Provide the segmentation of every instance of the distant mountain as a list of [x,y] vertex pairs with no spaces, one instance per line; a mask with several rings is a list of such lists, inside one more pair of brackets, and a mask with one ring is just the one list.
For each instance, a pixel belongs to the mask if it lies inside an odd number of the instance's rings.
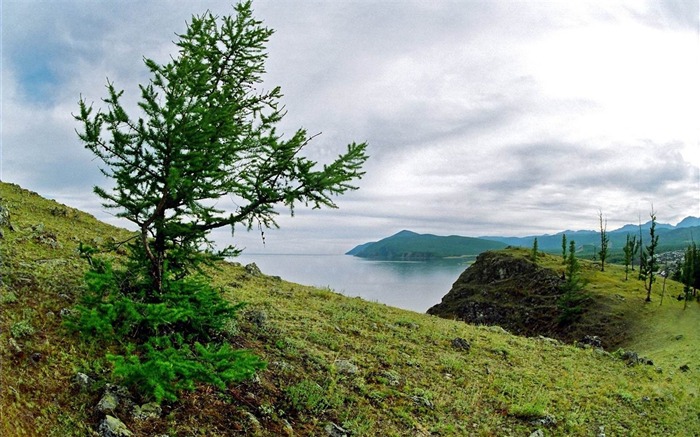
[[[376,242],[363,243],[345,254],[364,258],[388,260],[424,260],[476,255],[484,251],[503,248],[508,246],[521,247],[532,247],[535,238],[537,238],[539,251],[556,252],[561,251],[562,235],[565,233],[568,241],[574,240],[582,256],[592,256],[600,244],[600,233],[596,230],[565,231],[554,234],[535,235],[523,237],[485,236],[479,237],[447,236],[437,236],[429,234],[419,234],[406,230]],[[664,223],[656,223],[656,232],[659,237],[659,251],[671,251],[683,249],[693,241],[700,242],[700,217],[687,217],[675,226]],[[608,232],[610,254],[621,253],[628,234],[632,236],[639,236],[639,225],[629,224]],[[650,221],[641,225],[644,244],[648,244]]]
[[700,217],[694,217],[690,216],[685,218],[680,222],[676,225],[676,228],[680,228],[693,227],[700,226]]
[[387,260],[419,261],[477,255],[482,252],[489,250],[506,248],[506,244],[478,238],[455,236],[439,236],[428,234],[419,234],[408,230],[404,230],[396,234],[376,242],[364,243],[350,250],[346,254],[368,259]]
[[[566,234],[568,240],[575,240],[579,249],[592,254],[595,248],[599,248],[600,240],[600,233],[596,230],[586,230],[574,231],[568,230],[554,234],[536,235],[521,237],[484,236],[479,238],[502,242],[510,246],[531,247],[535,238],[538,238],[538,249],[545,251],[561,251],[562,234]],[[665,223],[656,223],[656,232],[660,237],[659,248],[668,251],[685,248],[693,239],[700,240],[700,218],[692,217],[687,217],[675,226]],[[621,251],[625,243],[627,234],[631,236],[639,235],[639,224],[628,224],[620,228],[608,232],[611,252]],[[644,240],[648,239],[651,220],[641,225]]]

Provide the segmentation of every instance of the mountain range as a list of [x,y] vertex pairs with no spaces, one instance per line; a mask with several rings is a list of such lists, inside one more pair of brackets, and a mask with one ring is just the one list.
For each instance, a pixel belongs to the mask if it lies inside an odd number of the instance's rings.
[[[484,251],[504,248],[508,246],[531,247],[537,237],[539,250],[551,252],[561,251],[562,243],[562,235],[566,235],[568,241],[574,240],[582,255],[593,254],[600,243],[600,232],[592,230],[563,231],[555,234],[534,235],[522,237],[491,236],[469,237],[453,235],[449,236],[440,236],[429,234],[420,234],[407,230],[403,230],[379,241],[360,244],[345,254],[364,258],[380,260],[397,260],[412,261],[474,256]],[[700,217],[688,216],[675,225],[657,222],[655,230],[659,238],[659,252],[683,249],[696,238],[700,239]],[[651,221],[639,225],[629,224],[608,232],[610,253],[620,252],[625,243],[627,236],[639,236],[641,227],[643,244],[647,243]]]

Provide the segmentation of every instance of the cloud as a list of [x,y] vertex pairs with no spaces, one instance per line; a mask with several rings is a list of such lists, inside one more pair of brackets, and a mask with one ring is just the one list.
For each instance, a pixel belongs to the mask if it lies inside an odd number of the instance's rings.
[[[322,163],[330,161],[352,141],[368,141],[370,156],[360,190],[338,198],[339,210],[298,210],[295,218],[280,216],[281,230],[269,231],[265,250],[340,252],[360,242],[380,238],[405,228],[423,232],[470,235],[551,233],[566,228],[595,228],[598,208],[608,214],[610,226],[631,222],[653,202],[661,221],[675,222],[698,211],[700,186],[697,121],[700,117],[700,60],[697,55],[698,6],[687,2],[622,2],[597,3],[558,1],[542,3],[479,1],[469,2],[259,1],[254,4],[256,15],[277,32],[271,38],[264,88],[281,85],[288,114],[280,128],[289,135],[299,127],[323,134],[310,143],[306,154]],[[162,1],[139,3],[67,1],[45,4],[12,1],[3,3],[3,124],[2,177],[110,220],[91,191],[92,186],[109,184],[99,173],[98,164],[73,133],[78,126],[71,116],[81,95],[99,107],[107,77],[124,90],[127,110],[135,111],[139,84],[149,81],[142,56],[165,61],[176,52],[172,42],[193,14],[208,9],[219,16],[233,11],[229,2],[188,2]],[[250,248],[260,246],[260,236],[237,231],[235,240]],[[231,242],[222,230],[215,238]]]

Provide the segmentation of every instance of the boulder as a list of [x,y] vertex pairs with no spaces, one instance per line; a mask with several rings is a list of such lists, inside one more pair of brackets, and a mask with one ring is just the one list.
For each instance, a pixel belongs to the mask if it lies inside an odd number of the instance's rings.
[[135,406],[132,414],[135,419],[140,420],[145,420],[159,417],[162,413],[162,408],[158,403],[154,402],[150,402],[139,406]]
[[332,422],[328,422],[324,428],[325,431],[329,437],[348,437],[349,435],[348,431],[344,430],[343,428]]
[[466,340],[462,338],[454,338],[451,343],[453,347],[453,348],[467,352],[469,352],[471,347],[471,344]]
[[99,437],[128,437],[133,436],[133,434],[120,419],[110,415],[106,415],[105,419],[101,423],[98,429]]

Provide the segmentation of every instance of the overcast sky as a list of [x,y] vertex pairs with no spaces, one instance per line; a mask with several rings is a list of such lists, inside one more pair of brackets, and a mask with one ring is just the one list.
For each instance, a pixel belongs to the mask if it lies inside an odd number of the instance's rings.
[[[442,235],[531,235],[571,229],[596,229],[600,209],[608,219],[609,229],[647,219],[652,202],[659,221],[675,224],[687,215],[700,215],[700,38],[698,1],[445,1],[255,1],[255,15],[276,31],[270,42],[265,87],[281,85],[288,114],[282,126],[288,134],[302,126],[311,133],[322,132],[307,148],[307,156],[326,163],[353,141],[368,141],[370,158],[359,190],[337,199],[339,210],[297,210],[294,219],[283,211],[280,230],[267,232],[264,248],[257,234],[219,232],[215,237],[223,243],[237,243],[252,252],[284,252],[341,253],[360,243],[379,239],[404,229]],[[122,89],[133,110],[140,84],[149,80],[142,56],[165,62],[174,51],[175,33],[182,33],[190,17],[208,9],[219,15],[232,13],[230,1],[28,1],[2,0],[2,135],[0,178],[113,222],[92,191],[93,185],[111,186],[98,170],[98,161],[81,145],[74,131],[78,126],[72,117],[80,95],[99,104],[107,77]]]

